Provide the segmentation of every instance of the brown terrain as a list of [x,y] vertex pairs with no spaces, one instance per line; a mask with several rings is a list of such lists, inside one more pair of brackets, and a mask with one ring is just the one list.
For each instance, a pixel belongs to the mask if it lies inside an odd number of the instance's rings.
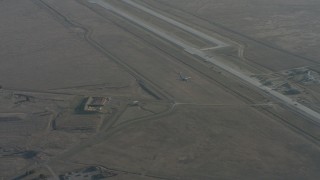
[[[90,0],[0,0],[0,121],[0,179],[111,179],[149,180],[166,179],[170,180],[209,179],[320,179],[320,118],[317,114],[320,110],[320,51],[319,1],[313,0],[302,1],[294,0]],[[293,105],[279,96],[292,100]]]

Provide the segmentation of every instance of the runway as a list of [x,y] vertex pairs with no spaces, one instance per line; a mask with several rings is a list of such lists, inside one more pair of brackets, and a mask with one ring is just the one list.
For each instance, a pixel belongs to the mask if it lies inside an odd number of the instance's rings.
[[[90,0],[89,2],[97,4],[114,13],[151,32],[164,39],[180,47],[190,54],[200,57],[204,60],[209,62],[235,76],[243,81],[248,84],[258,88],[278,100],[291,109],[304,115],[310,118],[314,121],[320,124],[320,113],[319,113],[288,97],[266,86],[262,85],[260,81],[245,74],[237,70],[230,67],[226,64],[220,62],[213,56],[208,54],[204,51],[195,48],[187,44],[166,32],[162,31],[161,29],[127,13],[116,7],[102,0]],[[135,3],[130,0],[123,0],[123,2],[127,3],[149,14],[165,21],[186,31],[217,44],[218,44],[218,47],[225,47],[229,45],[201,32],[181,23],[155,12],[148,8]]]

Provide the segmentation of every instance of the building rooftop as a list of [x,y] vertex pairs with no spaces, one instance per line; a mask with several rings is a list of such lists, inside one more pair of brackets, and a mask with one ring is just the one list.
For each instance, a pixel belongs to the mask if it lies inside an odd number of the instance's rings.
[[91,112],[99,112],[101,111],[103,106],[107,103],[108,103],[109,99],[110,98],[100,97],[89,97],[87,100],[86,105],[85,103],[84,111]]

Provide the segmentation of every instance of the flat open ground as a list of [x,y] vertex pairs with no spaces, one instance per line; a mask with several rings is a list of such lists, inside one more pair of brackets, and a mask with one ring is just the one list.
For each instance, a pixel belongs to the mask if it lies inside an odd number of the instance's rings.
[[[320,177],[320,126],[316,115],[312,116],[310,112],[319,113],[318,59],[320,55],[317,50],[320,30],[316,27],[319,5],[318,1],[295,2],[289,0],[256,2],[252,1],[158,0],[68,0],[2,0],[0,6],[0,92],[0,179],[29,179],[45,177],[52,179],[87,179],[98,178],[121,179],[313,179]],[[88,96],[107,97],[111,99],[100,113],[84,113],[81,108]],[[274,95],[276,92],[289,99],[292,105]],[[192,78],[186,82],[180,77],[179,73]],[[311,110],[304,112],[300,107]]]

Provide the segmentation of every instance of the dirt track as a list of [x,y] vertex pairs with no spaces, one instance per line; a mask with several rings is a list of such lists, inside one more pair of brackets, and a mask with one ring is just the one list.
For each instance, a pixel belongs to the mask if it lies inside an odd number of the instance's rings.
[[[65,69],[59,70],[64,77],[47,87],[45,83],[41,81],[30,84],[20,84],[14,81],[2,81],[11,86],[4,91],[2,108],[7,111],[14,102],[20,100],[9,94],[16,92],[42,97],[32,102],[17,106],[12,105],[11,110],[17,112],[40,111],[20,122],[30,123],[33,117],[38,121],[48,121],[46,113],[42,113],[41,108],[47,107],[61,114],[56,120],[58,129],[47,132],[35,131],[30,128],[25,131],[34,136],[26,136],[29,142],[26,146],[18,137],[0,143],[9,147],[14,146],[31,149],[39,153],[36,158],[27,160],[20,157],[14,157],[19,161],[23,161],[22,165],[15,170],[1,175],[5,177],[15,177],[31,168],[53,177],[73,171],[80,167],[96,165],[111,169],[119,174],[113,178],[124,179],[250,179],[258,177],[269,179],[281,179],[306,178],[313,179],[319,175],[319,155],[320,126],[275,101],[269,96],[241,81],[222,68],[203,61],[204,52],[194,56],[175,44],[173,40],[185,47],[179,38],[175,40],[171,35],[158,36],[165,33],[155,28],[141,27],[144,23],[137,23],[130,14],[148,19],[150,23],[157,22],[155,18],[121,1],[109,0],[108,3],[114,7],[113,12],[83,0],[58,1],[48,0],[23,1],[21,9],[30,10],[29,16],[17,13],[17,20],[22,20],[24,16],[41,31],[46,31],[36,22],[39,17],[33,14],[35,7],[55,28],[55,33],[69,37],[68,44],[77,44],[71,52],[78,58],[70,59],[68,54],[55,55],[57,48],[47,49],[54,60],[47,59],[48,64],[41,67],[46,71],[51,72],[52,64],[71,61],[65,65],[67,69],[79,60],[86,63],[76,65],[81,67],[74,73],[87,74],[83,69],[91,67],[102,70],[88,74],[89,77],[77,79],[77,83],[68,84],[63,81],[72,82],[73,73]],[[114,96],[116,109],[109,115],[83,115],[75,114],[74,109],[83,96],[110,96]],[[99,120],[96,131],[88,132],[72,132],[58,128],[70,124],[82,128],[81,122],[87,119],[94,127],[95,117]],[[190,82],[180,81],[178,75],[179,71],[193,78]],[[5,7],[14,7],[13,1],[3,1]],[[143,104],[131,107],[130,103],[138,99]],[[104,78],[91,84],[90,80],[97,76]],[[24,70],[32,75],[33,69],[26,65]],[[148,91],[144,90],[138,82],[145,82]],[[21,61],[22,56],[16,56],[13,61]],[[37,63],[29,57],[27,64]],[[48,39],[44,44],[51,44],[53,40]],[[29,38],[30,42],[37,44],[34,38]],[[6,165],[14,167],[14,160]],[[9,62],[2,61],[1,63],[11,66]],[[5,33],[9,38],[13,38],[12,34]],[[39,35],[38,40],[47,37]],[[10,14],[10,10],[0,12]],[[79,51],[86,52],[84,57]],[[29,30],[21,33],[30,34]],[[194,50],[188,46],[189,52]],[[18,42],[11,41],[12,45]],[[53,101],[57,99],[64,101]]]
[[[182,48],[189,53],[200,57],[207,61],[212,63],[222,69],[234,75],[239,78],[245,82],[258,88],[273,96],[282,102],[287,106],[297,111],[298,112],[303,114],[320,124],[320,115],[319,113],[280,93],[272,89],[265,86],[256,79],[248,76],[243,73],[236,70],[218,61],[213,57],[209,57],[209,55],[204,52],[186,44],[172,36],[160,30],[148,25],[144,22],[129,15],[114,7],[102,0],[98,0],[94,1],[92,0],[89,2],[98,4],[102,6],[108,10],[112,11],[129,20],[139,25],[164,39],[173,43]],[[170,23],[183,29],[183,30],[191,32],[197,35],[214,43],[218,44],[217,48],[225,47],[226,44],[213,38],[209,36],[199,32],[189,27],[157,13],[152,13],[154,12],[147,8],[134,3],[134,2],[126,0],[125,2],[152,15],[164,20]]]

